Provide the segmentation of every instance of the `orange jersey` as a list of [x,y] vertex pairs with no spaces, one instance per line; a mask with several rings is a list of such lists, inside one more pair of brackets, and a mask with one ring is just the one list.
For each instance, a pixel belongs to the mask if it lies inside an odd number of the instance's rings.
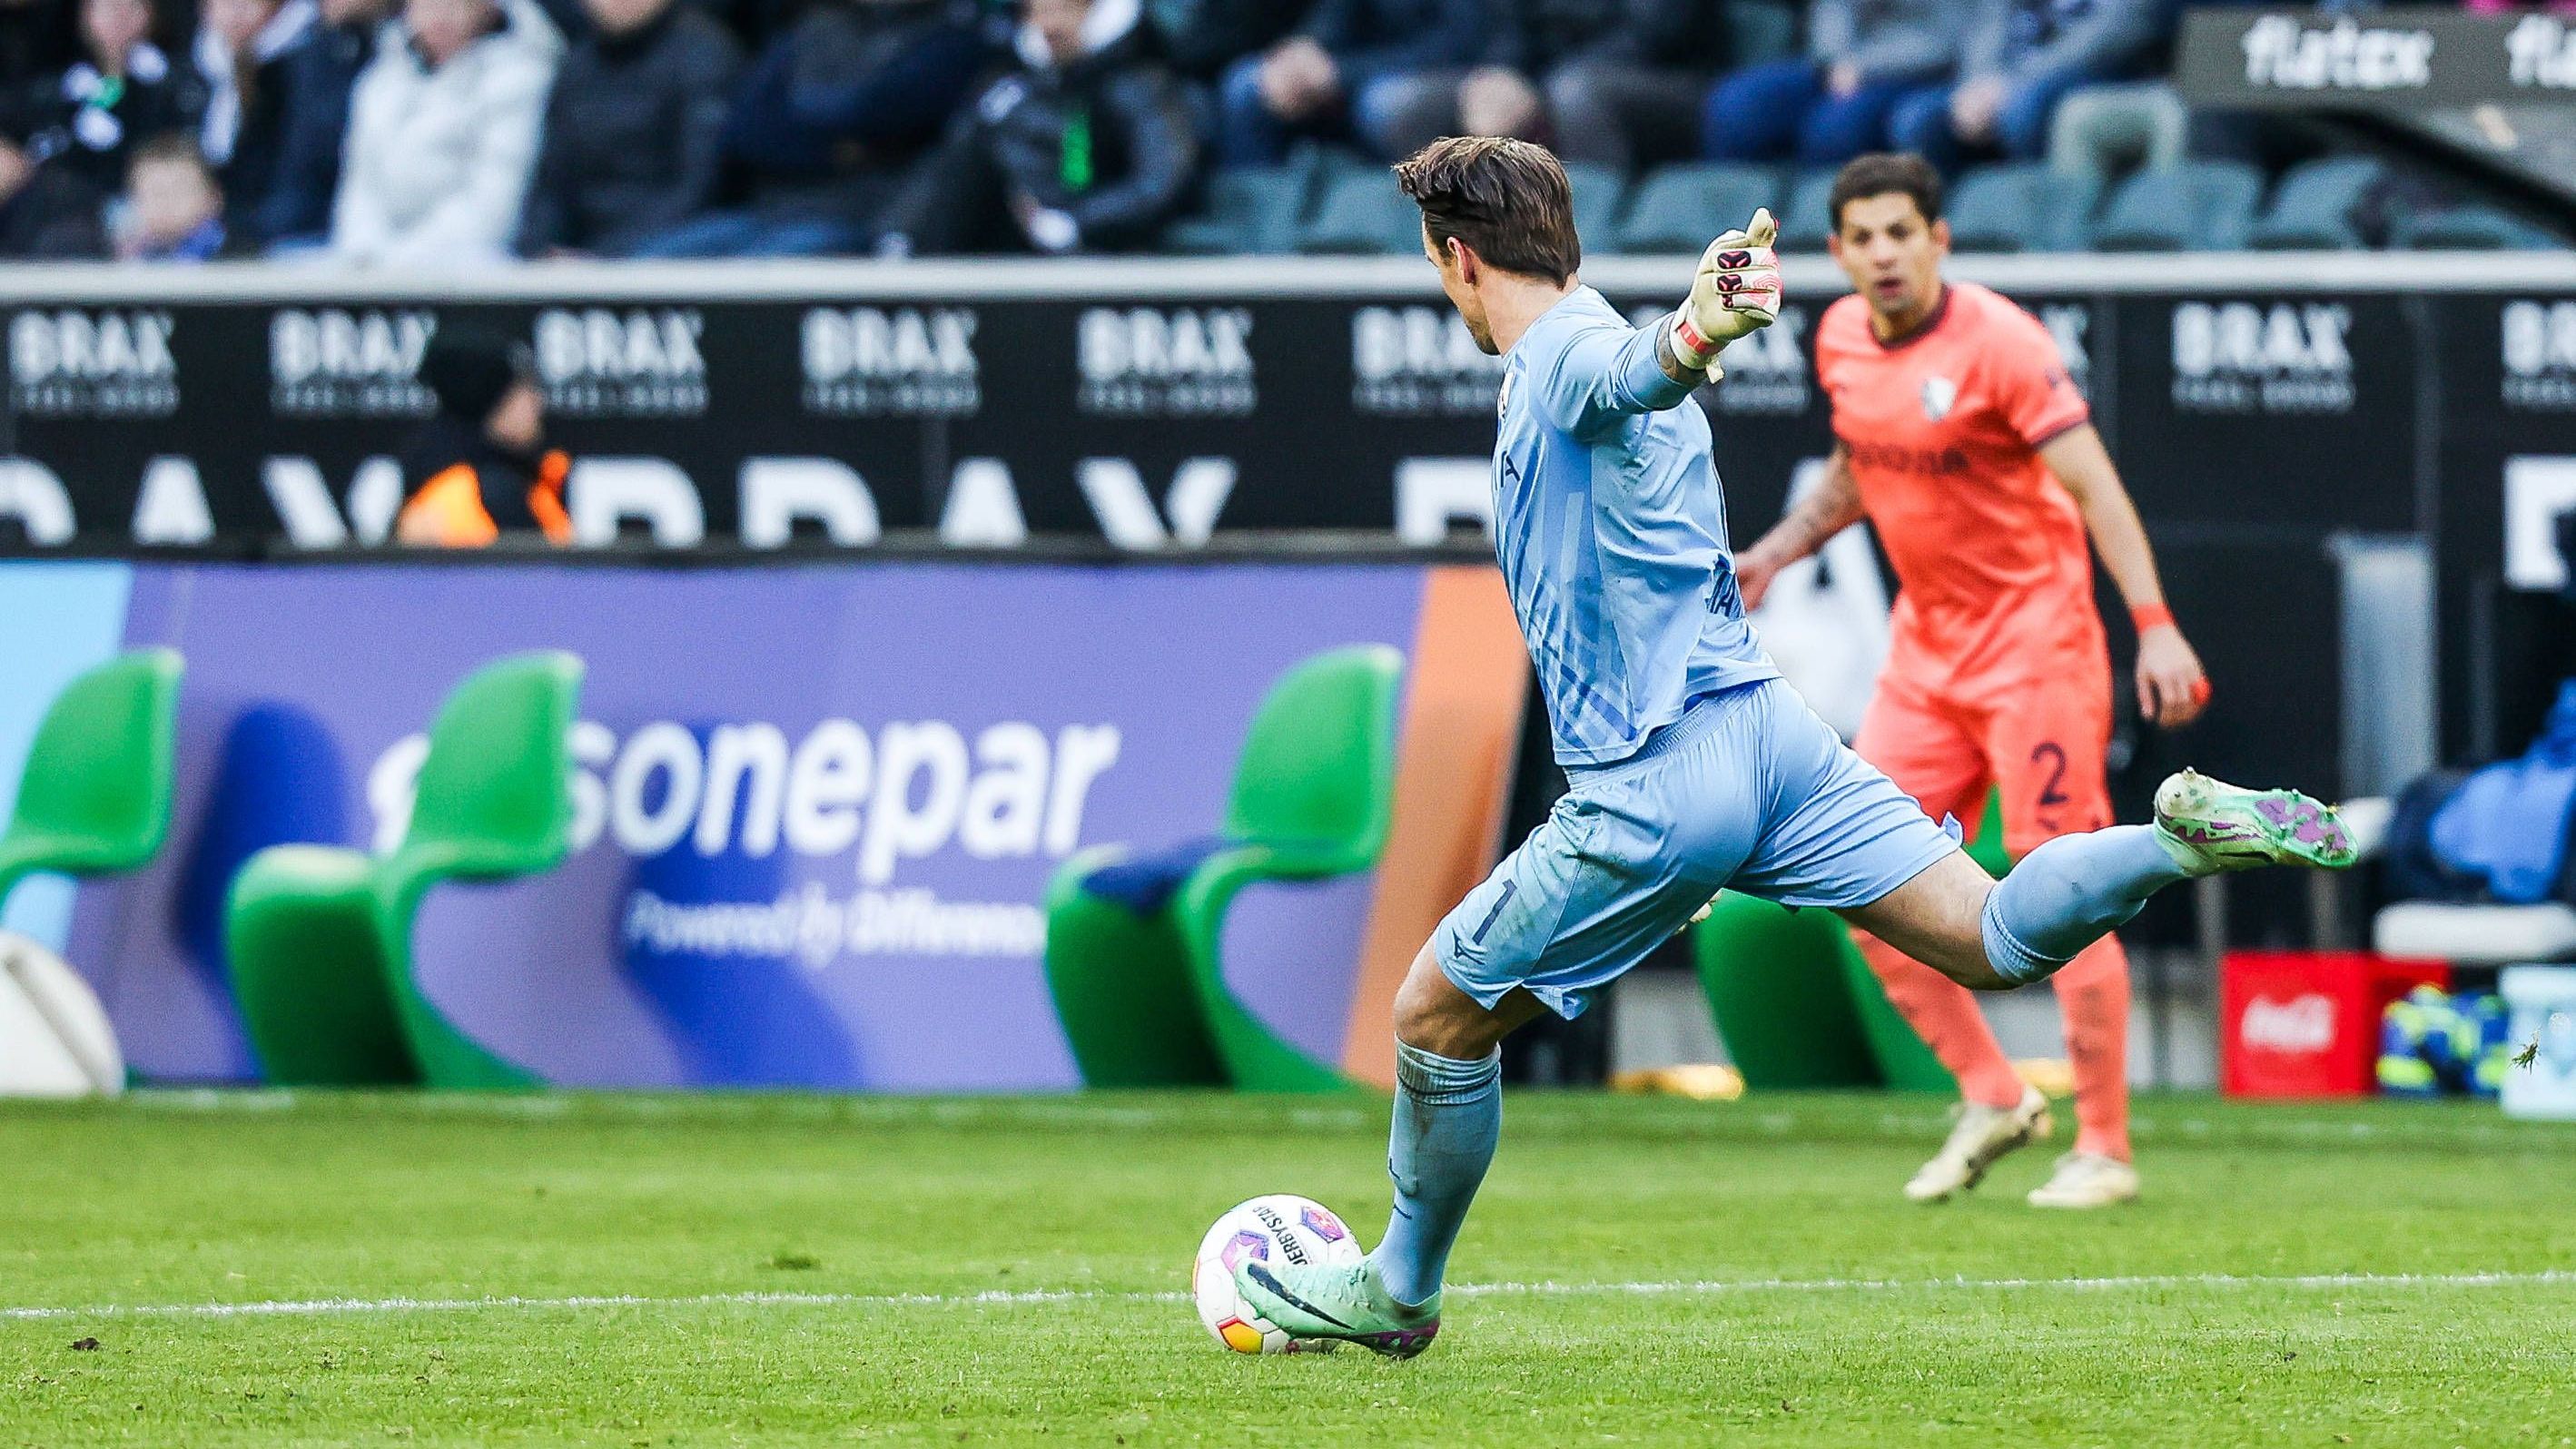
[[1932,687],[2062,670],[2066,647],[2099,658],[2104,648],[2085,528],[2075,502],[2037,456],[2041,445],[2090,419],[2046,327],[2011,301],[1980,285],[1952,282],[1922,329],[1891,345],[1877,340],[1864,298],[1847,295],[1828,308],[1815,337],[1816,365],[1859,495],[1900,580],[1891,664]]

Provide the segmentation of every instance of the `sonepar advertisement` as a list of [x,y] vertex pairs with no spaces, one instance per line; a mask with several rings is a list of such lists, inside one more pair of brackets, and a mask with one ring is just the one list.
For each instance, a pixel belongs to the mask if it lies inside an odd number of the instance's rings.
[[[100,992],[132,1066],[149,1081],[230,1081],[259,1075],[225,964],[224,900],[246,860],[272,844],[315,843],[388,853],[403,841],[440,701],[478,667],[524,650],[569,650],[585,673],[569,744],[572,849],[558,868],[507,880],[447,882],[428,892],[413,929],[415,983],[431,1005],[481,1048],[540,1081],[596,1085],[753,1085],[902,1091],[1066,1088],[1081,1082],[1042,969],[1047,883],[1079,851],[1112,845],[1147,853],[1220,829],[1246,731],[1272,685],[1306,659],[1353,645],[1385,646],[1405,660],[1394,767],[1395,827],[1414,843],[1368,870],[1250,887],[1228,915],[1227,987],[1270,1031],[1313,1058],[1368,1077],[1352,1042],[1378,1047],[1392,990],[1411,947],[1491,863],[1525,663],[1509,650],[1510,611],[1490,567],[1400,564],[1079,567],[945,563],[675,570],[502,564],[290,566],[63,562],[0,570],[0,651],[74,670],[123,647],[172,646],[184,656],[174,813],[166,847],[138,873],[85,883],[52,934]],[[1461,695],[1461,670],[1490,682]]]

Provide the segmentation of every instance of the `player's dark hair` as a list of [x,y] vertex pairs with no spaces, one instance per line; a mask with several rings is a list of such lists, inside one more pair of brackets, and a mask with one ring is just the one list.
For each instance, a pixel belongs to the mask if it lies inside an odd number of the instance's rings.
[[1449,238],[1459,239],[1486,264],[1508,272],[1564,283],[1575,275],[1581,263],[1581,244],[1574,225],[1569,181],[1557,158],[1544,147],[1516,139],[1478,136],[1437,139],[1393,167],[1400,189],[1420,207],[1431,242],[1444,252]]
[[1846,204],[1853,201],[1887,194],[1903,194],[1913,199],[1927,224],[1941,219],[1945,191],[1939,173],[1920,155],[1909,153],[1866,153],[1843,165],[1830,192],[1829,209],[1833,228],[1839,233]]

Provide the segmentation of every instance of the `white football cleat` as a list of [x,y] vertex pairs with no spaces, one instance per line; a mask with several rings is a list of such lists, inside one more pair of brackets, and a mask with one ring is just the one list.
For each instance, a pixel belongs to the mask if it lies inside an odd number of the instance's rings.
[[2013,1151],[2048,1136],[2054,1128],[2045,1095],[2026,1085],[2019,1103],[2005,1109],[1972,1102],[1962,1103],[1955,1109],[1957,1122],[1938,1154],[1924,1164],[1904,1188],[1904,1195],[1913,1202],[1941,1202],[1954,1194],[1974,1187],[1996,1161]]
[[2140,1177],[2132,1164],[2109,1156],[2081,1152],[2062,1155],[2049,1182],[2027,1194],[2029,1205],[2042,1208],[2087,1209],[2107,1207],[2135,1201],[2140,1195]]

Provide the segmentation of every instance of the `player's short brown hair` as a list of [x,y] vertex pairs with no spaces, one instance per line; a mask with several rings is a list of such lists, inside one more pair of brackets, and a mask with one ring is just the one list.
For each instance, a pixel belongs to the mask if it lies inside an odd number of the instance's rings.
[[1830,192],[1829,209],[1834,231],[1839,232],[1845,207],[1852,201],[1888,194],[1903,194],[1913,199],[1927,224],[1941,219],[1945,192],[1939,173],[1920,155],[1909,153],[1869,153],[1858,156],[1842,167]]
[[1575,275],[1581,263],[1581,246],[1573,221],[1570,185],[1561,164],[1547,148],[1517,139],[1478,136],[1437,139],[1392,168],[1402,189],[1420,207],[1431,244],[1444,251],[1449,238],[1459,239],[1486,264],[1508,272],[1546,278],[1560,285]]

